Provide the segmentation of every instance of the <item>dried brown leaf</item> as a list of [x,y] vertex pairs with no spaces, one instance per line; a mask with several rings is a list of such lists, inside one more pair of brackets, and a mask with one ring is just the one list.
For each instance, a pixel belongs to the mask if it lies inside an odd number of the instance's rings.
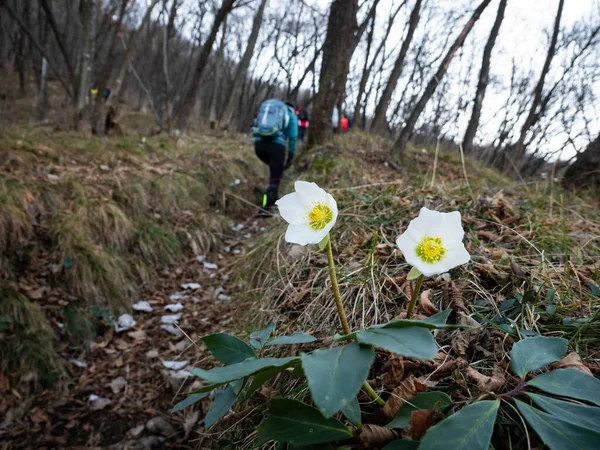
[[463,298],[462,285],[454,281],[451,281],[450,285],[452,298],[452,302],[455,308],[465,313],[465,314],[469,314],[469,310],[466,307],[464,303]]
[[438,417],[443,417],[435,408],[430,410],[416,410],[412,412],[409,423],[405,430],[403,431],[402,436],[403,438],[417,441],[421,439],[429,428],[434,425]]
[[516,261],[515,257],[511,257],[510,260],[510,266],[513,273],[518,277],[524,278],[529,276],[529,273],[521,268]]
[[426,391],[427,386],[411,375],[400,383],[398,387],[394,389],[382,410],[382,414],[389,419],[393,418],[404,403],[412,398],[420,392]]
[[503,238],[502,237],[490,232],[480,230],[477,232],[478,236],[483,237],[493,242],[497,242],[501,240]]
[[405,370],[404,367],[404,362],[402,357],[394,355],[383,365],[382,370],[383,374],[381,379],[383,384],[386,386],[396,386],[404,377]]
[[485,391],[497,392],[506,384],[506,380],[504,375],[504,371],[498,367],[495,368],[491,376],[487,376],[482,374],[475,369],[469,366],[466,370],[466,378],[471,381],[475,383],[479,388]]
[[577,352],[571,352],[559,361],[552,365],[552,369],[556,369],[571,368],[578,370],[587,374],[593,376],[592,372],[583,362]]
[[381,444],[386,443],[399,438],[401,434],[396,430],[372,424],[365,424],[361,426],[359,437],[362,443],[377,444]]
[[427,316],[431,316],[437,313],[439,311],[432,302],[431,299],[432,289],[427,289],[420,294],[419,300],[420,308],[423,313]]

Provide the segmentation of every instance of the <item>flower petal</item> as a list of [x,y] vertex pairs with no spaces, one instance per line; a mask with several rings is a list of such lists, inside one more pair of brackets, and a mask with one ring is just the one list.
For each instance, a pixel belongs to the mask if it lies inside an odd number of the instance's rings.
[[295,181],[294,187],[300,203],[306,206],[314,202],[328,202],[328,194],[315,183],[302,181]]
[[461,245],[464,237],[464,230],[462,226],[460,212],[456,211],[449,213],[442,213],[442,215],[438,230],[436,234],[437,236],[441,237],[445,247],[449,250]]
[[285,240],[290,243],[294,243],[299,245],[316,244],[320,242],[328,233],[331,227],[326,227],[322,230],[313,230],[306,224],[290,224],[287,229],[285,236]]
[[451,269],[467,263],[471,260],[470,255],[463,244],[462,244],[448,251],[444,260],[440,262],[449,270]]
[[291,224],[300,224],[306,222],[306,208],[303,206],[297,193],[294,192],[286,195],[274,203],[278,208],[281,216],[285,221]]

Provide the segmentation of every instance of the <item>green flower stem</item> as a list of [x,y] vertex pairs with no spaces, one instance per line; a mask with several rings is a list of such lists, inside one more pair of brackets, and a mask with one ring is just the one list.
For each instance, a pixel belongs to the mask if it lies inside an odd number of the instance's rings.
[[407,314],[406,318],[411,319],[413,318],[415,306],[421,290],[425,275],[421,274],[416,281],[416,285],[414,290],[407,310]]
[[[329,237],[326,244],[330,278],[332,283],[333,291],[334,296],[338,313],[344,334],[350,334],[351,332],[343,305],[335,271],[335,266],[333,258],[333,251],[330,237]],[[363,390],[380,406],[384,406],[385,402],[373,389],[366,380],[363,384]]]

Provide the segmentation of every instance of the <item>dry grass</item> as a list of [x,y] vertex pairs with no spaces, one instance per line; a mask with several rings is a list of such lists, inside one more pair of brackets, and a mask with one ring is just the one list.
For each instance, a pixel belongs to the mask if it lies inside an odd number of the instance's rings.
[[[314,163],[316,156],[309,154],[299,179],[318,182],[338,200],[340,216],[332,234],[341,290],[352,328],[360,328],[392,319],[403,312],[409,286],[404,280],[409,268],[395,247],[395,240],[423,205],[441,211],[459,210],[463,214],[467,242],[473,261],[465,268],[452,271],[452,279],[461,280],[463,301],[471,307],[481,321],[489,320],[499,326],[507,322],[499,309],[504,301],[530,293],[521,313],[512,317],[524,330],[535,329],[547,332],[558,327],[564,335],[573,336],[579,333],[562,325],[570,318],[596,318],[600,300],[596,292],[599,280],[600,230],[597,200],[578,197],[555,186],[551,188],[544,182],[517,185],[493,171],[467,161],[466,170],[471,190],[465,180],[459,155],[441,152],[434,187],[430,189],[434,151],[409,150],[405,159],[406,173],[402,175],[381,166],[383,142],[375,139],[349,135],[340,139],[319,154],[337,163],[328,173]],[[337,318],[330,288],[325,255],[316,250],[286,244],[283,239],[284,224],[279,223],[261,237],[249,253],[250,263],[245,273],[261,310],[266,312],[260,322],[275,319],[292,327],[330,334],[338,327]],[[426,288],[433,288],[433,300],[439,308],[447,301],[447,278],[439,277],[426,283]],[[554,317],[545,313],[550,296],[557,312]],[[594,341],[589,339],[590,349],[584,350],[599,357]]]

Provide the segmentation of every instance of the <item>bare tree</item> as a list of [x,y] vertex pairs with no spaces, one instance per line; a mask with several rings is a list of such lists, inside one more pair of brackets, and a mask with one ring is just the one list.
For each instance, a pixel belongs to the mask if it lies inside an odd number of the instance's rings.
[[403,68],[407,54],[420,18],[421,0],[416,1],[410,16],[407,34],[403,42],[401,49],[395,62],[394,67],[376,107],[374,117],[370,128],[376,131],[383,131],[384,126],[387,125],[386,115],[392,95],[395,90]]
[[446,54],[440,66],[433,77],[431,78],[419,100],[413,109],[402,130],[399,136],[394,143],[389,153],[389,159],[394,165],[393,159],[398,153],[401,154],[411,136],[417,121],[447,70],[456,52],[464,43],[467,36],[491,0],[483,0],[475,10],[470,18]]
[[540,105],[542,99],[544,84],[553,58],[556,52],[556,46],[560,27],[560,23],[565,0],[559,0],[557,12],[555,18],[553,31],[550,43],[544,64],[534,91],[534,96],[527,116],[524,123],[521,128],[519,137],[515,145],[514,165],[517,165],[523,157],[525,150],[525,140],[528,132],[537,120],[538,115],[537,111]]
[[197,100],[197,94],[199,85],[210,56],[219,28],[232,9],[236,0],[222,0],[221,6],[217,12],[209,35],[204,43],[203,47],[196,64],[192,79],[187,88],[186,92],[183,96],[176,111],[176,119],[178,128],[182,130],[187,129],[191,113],[193,110]]
[[472,149],[473,143],[479,123],[482,105],[489,80],[489,75],[491,54],[497,38],[504,16],[505,8],[506,10],[507,0],[500,0],[500,2],[494,23],[484,49],[479,77],[471,115],[463,140],[463,149],[466,153],[470,153]]
[[245,80],[248,68],[254,52],[263,20],[264,11],[266,7],[268,0],[260,0],[259,8],[254,18],[251,33],[248,41],[247,46],[241,61],[237,67],[232,86],[229,91],[223,112],[220,119],[220,127],[225,128],[229,127],[232,117],[233,107],[240,85],[245,84]]

